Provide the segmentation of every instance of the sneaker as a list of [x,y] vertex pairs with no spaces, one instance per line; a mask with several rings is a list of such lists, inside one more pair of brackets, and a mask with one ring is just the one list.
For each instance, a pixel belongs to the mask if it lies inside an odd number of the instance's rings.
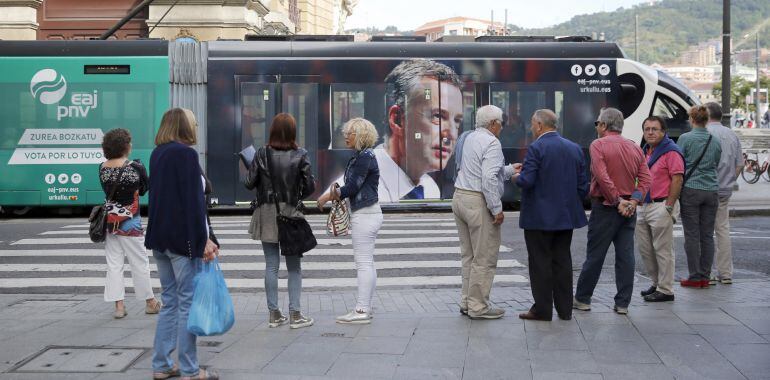
[[460,311],[460,313],[461,315],[468,316],[468,309],[466,308],[462,308],[461,306]]
[[721,280],[720,278],[720,283],[726,285],[732,284],[733,282],[731,278],[722,278]]
[[145,314],[158,314],[162,306],[162,304],[159,300],[155,299],[153,300],[155,301],[149,304],[146,304],[145,310]]
[[711,277],[708,282],[710,286],[715,286],[719,282],[717,278],[715,277]]
[[577,299],[573,298],[573,308],[578,310],[585,311],[590,311],[591,309],[591,305],[589,304],[583,303],[578,301]]
[[302,315],[300,311],[290,311],[290,328],[295,329],[312,326],[314,323],[313,319]]
[[649,302],[661,302],[674,301],[675,298],[673,294],[671,295],[665,294],[661,292],[657,291],[644,297],[644,301]]
[[121,319],[127,316],[127,312],[126,312],[125,308],[116,308],[113,314],[114,319]]
[[620,307],[616,305],[613,308],[613,309],[617,314],[622,315],[627,315],[628,313],[628,308],[626,307]]
[[481,314],[475,315],[469,312],[468,316],[472,319],[497,319],[502,318],[505,313],[505,311],[501,309],[491,308],[489,308],[485,313]]
[[656,286],[652,286],[646,290],[642,290],[640,293],[642,297],[645,297],[652,294],[657,290]]
[[268,328],[275,328],[283,325],[288,323],[288,318],[281,313],[280,309],[276,310],[271,310],[269,313],[269,317]]
[[343,324],[367,324],[371,323],[371,319],[372,319],[370,314],[366,312],[357,310],[353,310],[353,311],[341,316],[336,317],[336,322]]

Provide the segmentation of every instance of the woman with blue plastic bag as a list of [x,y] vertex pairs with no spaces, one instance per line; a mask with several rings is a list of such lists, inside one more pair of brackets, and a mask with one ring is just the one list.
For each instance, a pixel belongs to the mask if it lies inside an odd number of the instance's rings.
[[[174,108],[165,112],[155,139],[156,148],[152,152],[150,163],[151,168],[148,221],[144,246],[153,251],[161,283],[163,307],[160,312],[156,330],[152,362],[154,379],[165,379],[182,375],[182,379],[219,379],[218,375],[210,369],[201,369],[198,365],[196,346],[196,336],[187,330],[188,315],[194,294],[194,278],[202,261],[209,262],[218,256],[218,247],[213,239],[208,221],[204,192],[207,182],[198,163],[198,154],[191,146],[197,143],[196,133],[197,123],[192,112],[186,109]],[[179,365],[175,365],[171,355],[174,350],[178,351]]]
[[273,328],[289,323],[289,327],[293,329],[311,326],[315,322],[312,318],[302,315],[300,306],[301,284],[301,255],[284,255],[288,272],[289,318],[283,315],[278,306],[278,275],[281,253],[286,254],[279,249],[276,202],[282,216],[303,218],[300,201],[311,195],[315,189],[314,178],[306,150],[296,145],[296,121],[290,114],[282,113],[275,116],[272,122],[267,146],[259,149],[250,166],[248,178],[245,185],[249,190],[256,189],[256,208],[252,216],[249,231],[252,239],[261,241],[266,264],[265,275],[265,290],[269,312],[268,327]]

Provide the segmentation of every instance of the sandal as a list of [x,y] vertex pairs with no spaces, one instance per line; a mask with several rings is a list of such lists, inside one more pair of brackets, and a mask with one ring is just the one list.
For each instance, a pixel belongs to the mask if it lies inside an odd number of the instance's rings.
[[185,380],[216,380],[220,379],[218,373],[211,369],[205,369],[201,368],[199,371],[198,375],[197,375],[193,377],[183,377],[180,379]]
[[162,306],[162,304],[159,300],[155,299],[153,304],[146,304],[145,310],[145,314],[158,314]]
[[114,320],[115,319],[121,319],[127,316],[127,312],[126,312],[125,308],[117,308],[113,313]]
[[153,379],[156,380],[163,380],[168,379],[174,377],[179,377],[181,373],[180,372],[179,367],[175,366],[174,367],[168,370],[160,372],[154,372],[153,375]]

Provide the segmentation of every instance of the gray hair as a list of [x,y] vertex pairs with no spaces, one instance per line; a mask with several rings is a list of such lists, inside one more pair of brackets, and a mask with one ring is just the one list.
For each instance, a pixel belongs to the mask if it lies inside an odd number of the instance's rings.
[[476,113],[476,128],[489,128],[493,121],[498,120],[502,122],[503,118],[503,111],[496,106],[492,105],[486,105],[478,109]]
[[605,108],[601,110],[598,121],[603,122],[606,126],[608,131],[622,132],[624,124],[624,117],[621,111],[615,108]]
[[723,114],[722,108],[721,105],[715,102],[709,102],[705,104],[709,114],[709,119],[712,120],[721,121]]
[[549,109],[539,109],[534,112],[533,117],[536,120],[541,123],[545,126],[551,128],[557,128],[558,116],[554,112]]
[[418,88],[420,80],[425,76],[432,77],[442,82],[447,82],[459,88],[463,87],[460,78],[452,68],[444,64],[425,59],[413,59],[411,60],[403,61],[390,72],[385,79],[389,99],[397,105],[404,113],[407,100],[414,90]]

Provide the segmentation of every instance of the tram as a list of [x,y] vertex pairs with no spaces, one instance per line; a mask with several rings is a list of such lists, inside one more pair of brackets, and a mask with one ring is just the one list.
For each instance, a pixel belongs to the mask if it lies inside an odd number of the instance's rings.
[[[627,58],[617,44],[578,38],[527,39],[481,38],[467,42],[351,41],[334,36],[306,41],[296,36],[283,41],[218,41],[195,43],[195,55],[177,56],[181,42],[135,41],[0,42],[0,113],[0,168],[0,206],[81,206],[99,203],[104,198],[98,183],[96,164],[102,160],[99,144],[103,133],[114,127],[128,128],[134,137],[134,156],[147,161],[161,115],[168,107],[184,105],[199,115],[200,160],[214,186],[211,204],[222,205],[247,204],[254,196],[241,185],[247,170],[236,154],[246,148],[265,145],[272,116],[287,111],[298,120],[298,144],[308,150],[320,193],[340,177],[351,152],[345,148],[341,128],[348,119],[361,116],[375,123],[381,138],[375,149],[388,196],[381,203],[427,202],[451,199],[453,191],[455,141],[462,132],[474,128],[475,109],[490,103],[504,110],[505,125],[500,137],[507,163],[522,161],[532,137],[528,127],[534,110],[547,107],[558,113],[560,133],[586,149],[597,135],[593,123],[602,107],[617,107],[625,116],[624,136],[642,143],[642,120],[652,114],[666,117],[672,138],[688,130],[686,109],[698,102],[686,88],[668,75]],[[178,97],[176,74],[196,71],[197,83],[187,83],[201,88],[194,101]],[[520,195],[514,185],[507,183],[504,202],[516,201]]]

